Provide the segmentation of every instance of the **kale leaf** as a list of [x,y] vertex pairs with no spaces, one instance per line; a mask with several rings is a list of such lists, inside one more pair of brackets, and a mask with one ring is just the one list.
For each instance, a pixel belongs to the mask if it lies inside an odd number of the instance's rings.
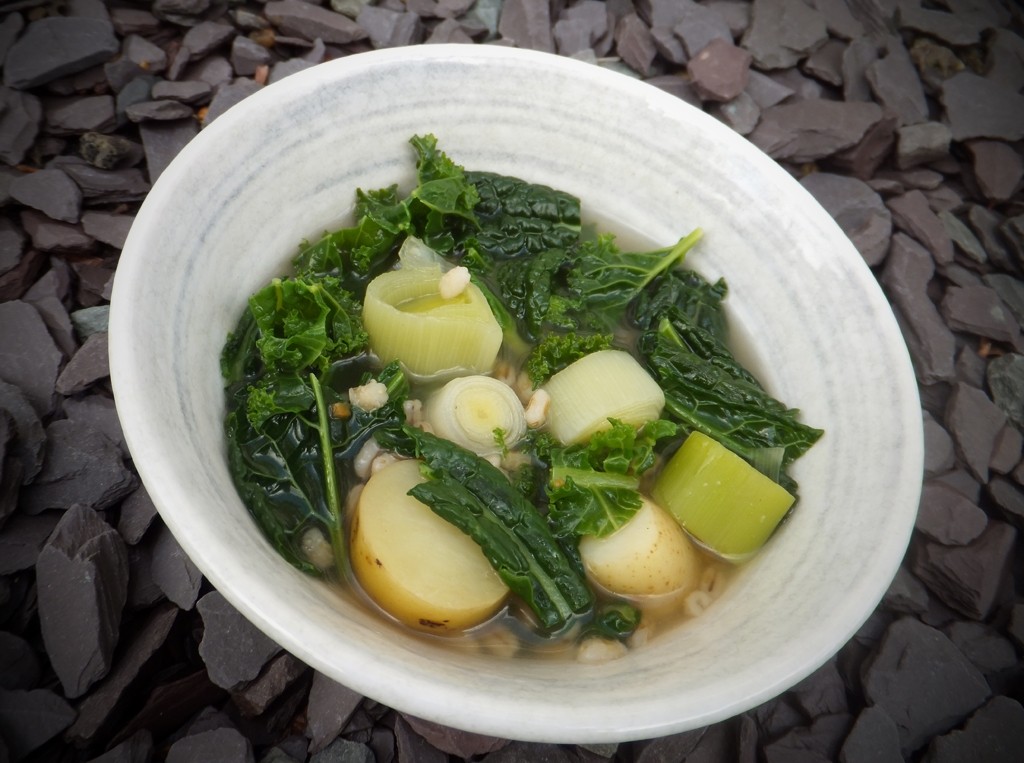
[[612,334],[591,334],[575,332],[566,334],[548,333],[532,349],[525,363],[525,369],[535,388],[540,386],[554,375],[582,357],[612,347]]

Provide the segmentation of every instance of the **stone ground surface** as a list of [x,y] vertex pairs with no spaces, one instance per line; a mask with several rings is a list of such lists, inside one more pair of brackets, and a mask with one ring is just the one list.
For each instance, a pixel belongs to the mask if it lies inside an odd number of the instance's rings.
[[[306,2],[15,0],[0,6],[0,574],[0,761],[492,761],[828,761],[1011,761],[1024,750],[1024,549],[1017,535],[1024,526],[1024,280],[1024,34],[1020,6],[1008,0],[402,0]],[[202,577],[165,529],[132,468],[111,399],[105,338],[111,279],[134,212],[157,176],[189,138],[244,96],[307,66],[374,48],[441,41],[514,45],[572,55],[653,83],[721,119],[779,161],[833,214],[877,275],[905,334],[921,389],[926,461],[919,518],[905,562],[876,613],[832,660],[792,690],[740,716],[698,731],[650,741],[582,747],[527,744],[476,736],[422,722],[354,694],[299,662],[249,626]]]

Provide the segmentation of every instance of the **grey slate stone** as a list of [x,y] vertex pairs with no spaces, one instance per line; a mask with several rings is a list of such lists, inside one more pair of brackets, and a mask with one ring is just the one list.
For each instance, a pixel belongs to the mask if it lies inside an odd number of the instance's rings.
[[1024,709],[1018,701],[1006,696],[997,696],[973,714],[962,729],[952,731],[932,741],[923,760],[927,763],[959,763],[966,760],[978,760],[987,763],[1012,763],[1019,759],[1021,749],[1024,749]]
[[323,750],[312,755],[309,763],[374,763],[375,757],[371,748],[365,744],[341,738],[338,738]]
[[1012,314],[1004,305],[995,290],[983,285],[963,287],[951,286],[946,292],[941,304],[941,310],[952,330],[967,332],[999,342],[1006,342],[1019,351],[1024,350],[1021,341],[1020,325]]
[[955,464],[955,453],[952,439],[946,430],[929,413],[925,412],[923,424],[924,432],[925,462],[925,476],[930,477],[949,471]]
[[893,721],[880,706],[870,706],[861,711],[856,720],[840,751],[839,763],[900,763],[904,760],[900,747],[899,731]]
[[733,44],[733,35],[725,18],[720,12],[711,6],[699,4],[690,0],[684,0],[678,3],[679,7],[677,19],[671,27],[675,35],[682,43],[687,56],[692,59],[714,40],[719,39],[730,44]]
[[1008,353],[989,362],[987,373],[987,380],[994,404],[1011,421],[1019,428],[1024,428],[1024,355],[1016,353]]
[[[60,512],[52,511],[37,515],[30,515],[19,512],[10,517],[2,526],[0,533],[0,575],[7,575],[34,567],[40,552],[60,517]],[[30,688],[28,687],[6,687],[10,688]]]
[[926,587],[904,566],[900,566],[883,598],[882,605],[887,611],[898,614],[904,614],[921,615],[928,611],[930,598]]
[[881,279],[892,303],[911,354],[918,380],[925,384],[952,380],[955,376],[954,364],[955,340],[927,293],[928,284],[934,273],[934,261],[926,249],[905,234],[897,233],[892,237],[892,244]]
[[498,751],[508,746],[510,741],[478,733],[463,731],[444,726],[407,714],[402,715],[415,732],[442,751],[460,758],[470,758]]
[[944,265],[952,263],[954,255],[952,241],[945,227],[930,206],[927,198],[921,190],[916,189],[888,200],[887,204],[892,214],[893,223],[898,228],[907,232],[925,246],[932,255],[937,265]]
[[210,679],[216,685],[229,690],[233,690],[256,677],[270,658],[280,651],[280,647],[250,623],[216,590],[203,596],[196,605],[202,617],[205,628],[199,648],[199,652],[207,667]]
[[183,610],[190,610],[195,605],[203,578],[202,574],[183,550],[168,528],[162,524],[157,534],[153,551],[151,571],[154,581],[171,601]]
[[842,60],[847,44],[838,40],[830,39],[807,57],[802,66],[803,71],[821,81],[833,86],[842,87],[843,81]]
[[990,464],[991,471],[1001,474],[1010,474],[1021,462],[1021,457],[1024,450],[1024,435],[1009,422],[1002,430],[996,439]]
[[225,727],[202,732],[187,736],[174,742],[168,750],[166,759],[167,763],[255,763],[253,748],[248,739],[235,729]]
[[148,122],[139,124],[139,130],[145,152],[149,183],[154,183],[170,162],[190,140],[199,133],[199,123],[193,118],[171,122]]
[[79,188],[66,173],[58,169],[43,169],[35,172],[25,174],[11,183],[10,190],[12,198],[21,203],[42,212],[51,218],[71,223],[78,222],[81,214],[82,194]]
[[[118,651],[117,658],[107,676],[82,701],[77,707],[78,715],[66,734],[66,738],[80,747],[87,747],[110,723],[111,717],[126,698],[126,694],[139,678],[146,666],[164,645],[177,619],[179,612],[174,606],[165,603],[157,606],[147,614],[141,625]],[[147,746],[143,737],[135,743],[143,749],[152,748],[151,738]],[[125,753],[133,752],[130,747]]]
[[[169,100],[194,105],[205,103],[212,97],[213,89],[208,83],[195,80],[185,80],[174,82],[162,80],[153,85],[150,94],[154,100]],[[239,36],[235,40],[247,40],[248,38]],[[258,46],[264,51],[267,49]]]
[[989,33],[985,73],[986,78],[998,83],[1015,92],[1019,92],[1024,85],[1024,40],[1017,34],[1006,28],[998,28]]
[[1003,517],[1019,529],[1024,529],[1024,491],[1009,480],[1002,477],[994,477],[986,487],[987,494],[1002,513]]
[[359,26],[365,30],[374,48],[386,48],[407,45],[414,41],[418,42],[422,35],[422,27],[416,13],[402,12],[368,4],[361,11],[357,19]]
[[80,225],[73,225],[53,220],[34,210],[26,210],[21,213],[21,220],[26,232],[30,237],[34,248],[43,252],[50,252],[73,255],[90,253],[94,248],[96,242],[83,232]]
[[984,511],[956,490],[944,483],[931,481],[924,484],[917,517],[915,523],[915,528],[933,540],[946,545],[966,545],[980,536],[987,526],[987,516]]
[[21,760],[59,734],[71,723],[76,711],[59,695],[48,689],[37,689],[30,691],[0,689],[0,737],[7,746],[1,752],[6,752],[12,761]]
[[186,32],[182,40],[182,45],[189,50],[190,54],[193,59],[205,57],[238,34],[232,25],[211,21],[201,21]]
[[66,509],[80,502],[101,510],[115,504],[137,487],[135,476],[123,465],[121,452],[117,445],[104,434],[79,421],[56,420],[46,428],[47,440],[46,456],[43,467],[36,479],[22,491],[22,510],[30,514],[35,514],[50,508]]
[[996,629],[986,624],[971,621],[959,620],[942,629],[958,649],[985,675],[990,675],[1012,667],[1017,662],[1016,651],[1011,642],[999,634]]
[[278,30],[287,35],[295,35],[312,41],[318,38],[329,44],[346,44],[367,38],[367,34],[355,21],[339,13],[299,0],[281,0],[269,2],[264,6],[264,14]]
[[784,763],[796,758],[807,762],[814,761],[826,762],[835,760],[843,740],[848,734],[852,725],[852,717],[845,714],[823,715],[814,718],[810,725],[794,728],[781,737],[764,745],[763,750],[766,763]]
[[801,0],[754,0],[751,13],[751,24],[742,40],[742,46],[750,52],[756,65],[762,69],[776,69],[794,66],[802,58],[827,40],[828,34],[824,15]]
[[783,101],[794,93],[793,89],[758,71],[752,69],[748,75],[747,93],[761,109],[766,109]]
[[983,246],[971,229],[952,213],[944,210],[937,215],[942,222],[955,246],[955,249],[961,252],[971,260],[979,264],[985,264],[988,260],[988,255]]
[[208,125],[232,106],[240,102],[245,98],[261,89],[261,85],[251,79],[242,77],[237,79],[229,85],[223,86],[217,89],[206,114],[203,125]]
[[697,93],[705,100],[730,101],[742,94],[748,83],[749,70],[752,58],[747,51],[724,40],[714,39],[690,59],[688,71]]
[[302,662],[286,652],[281,652],[269,662],[259,676],[232,695],[232,701],[246,717],[254,717],[262,715],[287,689],[308,672],[309,668]]
[[1006,415],[983,391],[965,384],[959,383],[954,386],[947,405],[945,423],[956,444],[958,454],[972,474],[982,483],[988,480],[989,464],[995,441],[1006,421]]
[[128,567],[127,554],[121,537],[91,509],[77,504],[67,511],[41,552],[36,565],[40,627],[50,660],[67,697],[76,698],[85,693],[91,685],[104,676],[110,668],[119,633],[120,616],[126,600]]
[[844,51],[841,66],[843,78],[843,96],[846,101],[873,101],[873,94],[867,78],[867,70],[880,58],[879,45],[868,37],[859,37],[851,42]]
[[[898,730],[901,752],[906,755],[919,748],[933,736],[955,727],[990,696],[991,692],[982,675],[941,632],[908,616],[894,622],[887,630],[878,651],[866,666],[863,683],[864,693],[870,704],[877,706],[891,718]],[[941,672],[933,668],[938,664],[945,666]]]
[[192,109],[187,104],[172,100],[151,100],[133,104],[126,107],[125,114],[129,120],[136,123],[146,121],[172,121],[189,118],[193,113]]
[[108,170],[99,169],[84,161],[73,157],[61,157],[54,164],[70,176],[81,189],[84,198],[109,203],[140,200],[150,190],[150,184],[146,182],[141,169],[131,168]]
[[761,110],[755,101],[747,92],[743,92],[733,99],[725,103],[712,104],[710,112],[741,135],[748,135],[756,126],[760,118]]
[[775,159],[801,163],[821,159],[856,145],[864,136],[868,129],[882,118],[882,110],[874,103],[846,103],[816,99],[778,105],[763,110],[761,122],[749,136],[752,142]]
[[854,40],[862,37],[865,33],[864,26],[851,10],[849,4],[844,0],[813,0],[812,4],[824,17],[827,29],[832,36],[848,40]]
[[505,0],[501,5],[498,28],[501,37],[512,42],[516,47],[533,49],[545,52],[554,52],[554,44],[551,32],[550,6],[547,0]]
[[965,13],[956,14],[943,11],[923,8],[916,4],[908,3],[901,6],[899,18],[900,28],[922,33],[938,39],[954,46],[969,46],[979,43],[983,31],[994,26],[989,20],[979,14]]
[[941,159],[949,155],[949,150],[952,134],[948,126],[940,122],[931,121],[902,126],[897,129],[896,164],[902,170]]
[[350,718],[362,701],[362,696],[315,670],[314,672],[308,700],[306,736],[310,739],[310,752],[315,753],[323,749],[340,734]]
[[81,221],[82,228],[85,234],[102,243],[107,244],[117,249],[123,248],[124,243],[134,220],[134,216],[99,210],[87,210],[82,214]]
[[238,34],[232,42],[230,60],[236,75],[241,76],[252,76],[260,66],[269,65],[273,59],[272,55],[267,48],[247,37]]
[[46,436],[40,417],[26,394],[16,385],[0,381],[0,410],[6,411],[13,419],[18,434],[13,443],[8,444],[8,455],[12,455],[20,461],[23,485],[31,483],[42,468]]
[[271,68],[267,84],[272,84],[286,77],[314,66],[314,64],[301,58],[292,58],[287,60],[278,62]]
[[106,333],[98,333],[90,336],[83,344],[67,364],[57,379],[55,387],[58,393],[67,396],[82,392],[98,380],[108,377],[110,373]]
[[830,660],[790,689],[790,694],[809,717],[813,718],[823,715],[832,715],[845,713],[849,710],[844,683],[834,660]]
[[216,55],[211,55],[193,64],[187,68],[185,79],[206,82],[215,92],[233,82],[233,70],[227,57]]
[[969,72],[965,71],[952,76],[943,83],[940,97],[948,119],[954,140],[963,141],[975,138],[988,138],[1014,141],[1024,138],[1024,96],[999,83]]
[[0,61],[5,58],[11,46],[24,27],[25,23],[21,14],[17,13],[8,13],[0,22]]
[[74,97],[51,101],[47,106],[45,116],[46,132],[52,135],[77,135],[88,132],[105,132],[115,129],[117,125],[114,98],[108,95]]
[[4,64],[4,84],[10,87],[25,89],[41,85],[63,76],[76,73],[108,60],[120,50],[112,25],[107,21],[91,18],[47,17],[29,23],[21,36],[9,49]]
[[929,542],[916,546],[912,564],[913,571],[931,591],[946,605],[972,619],[985,620],[997,604],[1001,588],[1004,584],[1017,536],[1017,529],[1006,523],[991,518],[985,530],[973,543],[963,546],[947,546]]
[[[469,44],[473,43],[473,39],[465,30],[460,22],[454,19],[444,19],[430,31],[429,36],[424,40],[424,44],[443,44],[450,43]],[[557,22],[553,31],[557,38]],[[559,53],[564,55],[560,48]]]
[[1024,177],[1024,158],[1008,144],[1000,141],[976,140],[966,144],[973,158],[972,166],[975,178],[981,191],[988,200],[995,202],[1002,202],[1011,199],[1019,188]]
[[855,178],[820,172],[808,174],[800,182],[831,215],[855,245],[868,265],[875,266],[882,262],[889,250],[892,227],[891,214],[879,195],[863,182]]
[[648,28],[638,15],[634,13],[621,17],[615,27],[615,40],[618,54],[626,64],[642,76],[650,75],[652,65],[657,53],[653,38]]
[[25,392],[37,414],[42,417],[52,412],[54,404],[54,384],[63,362],[62,353],[55,345],[38,311],[28,303],[20,301],[0,302],[0,380],[18,386]]
[[153,744],[152,735],[148,730],[142,729],[104,754],[90,760],[89,763],[150,763],[153,755]]
[[10,165],[15,165],[21,162],[35,141],[42,118],[42,107],[38,98],[30,93],[24,93],[6,86],[0,88],[0,160]]
[[34,650],[28,641],[15,634],[0,630],[0,689],[7,690],[23,690],[27,691],[37,687],[41,673],[39,661]]
[[894,41],[889,45],[886,55],[868,66],[865,75],[878,102],[889,112],[896,115],[900,126],[918,124],[929,120],[929,111],[920,79],[908,52],[901,43]]

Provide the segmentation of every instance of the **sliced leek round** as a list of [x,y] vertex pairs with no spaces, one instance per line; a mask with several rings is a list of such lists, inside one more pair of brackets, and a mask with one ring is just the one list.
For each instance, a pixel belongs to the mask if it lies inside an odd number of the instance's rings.
[[524,408],[514,390],[506,384],[492,377],[475,375],[452,379],[425,401],[424,414],[434,433],[482,456],[500,454],[504,448],[512,448],[524,436],[527,427]]
[[490,370],[500,348],[503,334],[482,292],[471,283],[457,296],[445,300],[438,290],[442,275],[441,267],[404,267],[380,275],[367,286],[363,310],[363,320],[373,352],[385,363],[398,360],[411,374],[422,377],[433,377],[453,372],[478,373]]
[[664,393],[643,367],[628,352],[610,349],[599,351],[583,357],[550,378],[542,388],[551,397],[547,418],[547,426],[552,435],[564,444],[574,444],[583,442],[596,432],[610,427],[609,419],[616,419],[635,427],[658,418],[665,404]]

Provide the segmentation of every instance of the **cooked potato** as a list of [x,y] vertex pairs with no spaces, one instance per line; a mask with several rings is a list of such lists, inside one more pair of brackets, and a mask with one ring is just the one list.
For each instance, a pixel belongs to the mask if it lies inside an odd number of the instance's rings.
[[352,567],[359,582],[372,599],[383,609],[407,625],[430,632],[453,632],[477,625],[495,614],[505,600],[508,590],[474,541],[407,493],[415,485],[423,481],[418,461],[406,460],[393,463],[374,473],[361,492],[352,525],[350,550]]
[[696,587],[700,581],[702,564],[699,551],[694,547],[673,517],[654,503],[644,498],[642,506],[628,523],[612,534],[603,538],[585,537],[580,541],[579,549],[588,574],[597,582],[612,593],[628,596],[657,595],[681,592]]

